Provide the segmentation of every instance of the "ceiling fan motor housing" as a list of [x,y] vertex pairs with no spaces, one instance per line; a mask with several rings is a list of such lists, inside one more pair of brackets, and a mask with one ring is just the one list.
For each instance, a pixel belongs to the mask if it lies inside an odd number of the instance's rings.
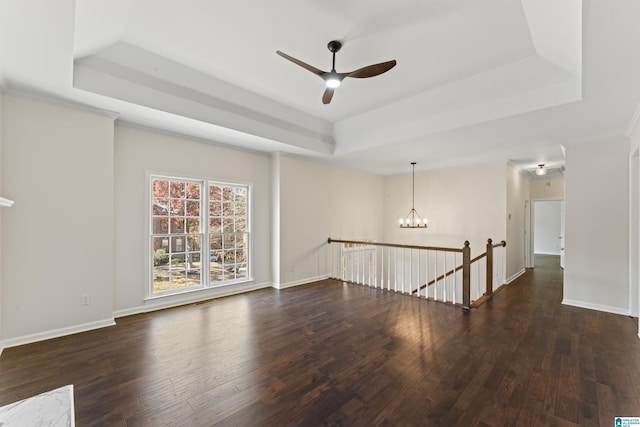
[[330,52],[334,53],[338,52],[341,48],[342,47],[342,43],[339,41],[335,40],[328,42],[328,48]]

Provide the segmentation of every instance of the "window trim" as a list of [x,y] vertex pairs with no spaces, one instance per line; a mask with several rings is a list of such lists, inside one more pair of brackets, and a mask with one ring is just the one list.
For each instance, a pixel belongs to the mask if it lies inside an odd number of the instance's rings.
[[[144,204],[145,220],[144,246],[145,254],[145,295],[144,300],[149,300],[204,291],[253,281],[253,248],[252,225],[253,185],[249,183],[222,181],[203,177],[181,176],[159,172],[147,171],[145,181],[146,187]],[[200,256],[201,260],[200,275],[200,284],[197,286],[154,292],[153,287],[153,260],[154,256],[152,240],[154,236],[153,231],[153,183],[155,179],[196,183],[200,184],[200,240]],[[247,266],[246,277],[214,282],[211,281],[210,252],[211,254],[209,213],[210,185],[238,187],[246,188],[246,230],[241,232],[247,234]],[[167,235],[171,235],[170,231]]]

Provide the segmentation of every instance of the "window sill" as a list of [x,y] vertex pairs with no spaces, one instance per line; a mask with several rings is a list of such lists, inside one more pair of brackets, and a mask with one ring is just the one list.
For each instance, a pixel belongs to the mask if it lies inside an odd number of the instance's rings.
[[180,290],[172,291],[168,291],[164,293],[156,295],[149,295],[144,298],[144,301],[151,301],[184,295],[194,295],[199,293],[203,293],[207,291],[218,290],[223,288],[230,287],[235,285],[244,284],[250,283],[254,281],[252,278],[249,278],[245,280],[240,280],[232,281],[217,285],[205,287],[200,287],[189,289]]

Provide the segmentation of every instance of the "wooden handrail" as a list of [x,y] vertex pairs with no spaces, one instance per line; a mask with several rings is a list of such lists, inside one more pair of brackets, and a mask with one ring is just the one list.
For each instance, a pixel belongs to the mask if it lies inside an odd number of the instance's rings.
[[493,283],[493,249],[497,247],[506,247],[506,241],[503,240],[499,243],[493,244],[492,239],[487,239],[486,251],[472,259],[470,256],[471,250],[468,241],[465,241],[463,248],[453,248],[385,243],[366,241],[347,240],[327,238],[327,244],[338,243],[365,246],[383,246],[395,248],[425,250],[460,253],[462,254],[462,264],[432,280],[416,289],[412,290],[410,294],[414,294],[461,270],[462,270],[462,308],[468,310],[473,306],[470,299],[471,265],[485,257],[487,258],[486,281],[486,290],[482,298],[486,299],[491,298]]
[[355,244],[377,246],[384,246],[398,248],[412,249],[429,250],[449,252],[453,252],[462,253],[464,249],[458,248],[453,248],[439,247],[427,246],[409,245],[397,244],[385,243],[362,241],[343,240],[328,238],[327,243],[342,243]]
[[[412,294],[424,289],[445,278],[463,269],[463,265],[461,265],[438,277],[423,285],[416,289],[412,290]],[[487,251],[481,254],[470,260],[470,264],[472,264],[487,256]],[[492,248],[501,247],[506,247],[506,241],[502,240],[500,243],[491,245]],[[488,238],[488,246],[492,240]]]

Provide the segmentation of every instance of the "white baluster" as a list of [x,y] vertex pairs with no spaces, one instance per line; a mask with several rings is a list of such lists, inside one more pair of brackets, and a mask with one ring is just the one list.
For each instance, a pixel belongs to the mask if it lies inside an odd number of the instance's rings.
[[456,300],[457,280],[457,271],[456,273],[457,265],[457,253],[453,253],[454,262],[453,265],[453,299],[454,305],[457,301]]
[[413,266],[413,249],[409,249],[409,256],[410,260],[409,267],[409,282],[408,291],[410,294],[412,290],[412,286],[413,280],[412,282],[413,274],[412,268]]
[[381,253],[381,257],[380,258],[381,262],[380,279],[381,279],[380,284],[380,288],[383,289],[384,289],[384,272],[385,274],[384,265],[385,260],[384,255],[384,246],[380,248]]
[[350,268],[350,281],[353,282],[354,282],[354,262],[355,262],[354,258],[355,258],[353,249],[350,252],[350,259],[351,263]]
[[437,267],[438,261],[438,252],[436,249],[435,253],[434,266],[434,300],[438,301],[438,279],[437,281],[438,275],[438,265]]
[[447,289],[447,271],[448,273],[447,266],[447,252],[444,252],[444,262],[443,266],[444,272],[444,279],[443,277],[444,283],[444,289],[443,287],[444,292],[444,296],[443,298],[446,303],[448,294]]
[[343,243],[340,248],[340,266],[341,272],[340,279],[343,281],[347,280],[346,279],[346,267],[345,248],[345,244]]
[[372,260],[373,254],[373,247],[369,245],[367,254],[368,256],[368,264],[367,268],[368,282],[368,286],[371,287],[372,285],[372,274],[373,258]]
[[341,276],[340,277],[341,268],[340,270],[341,264],[340,266],[341,260],[341,251],[340,247],[336,244],[335,252],[336,258],[335,260],[336,264],[336,274],[335,278],[339,280],[340,280]]
[[365,270],[366,256],[366,246],[362,245],[361,248],[360,256],[361,270],[361,276],[360,280],[362,285],[366,285]]
[[380,277],[380,273],[378,269],[378,261],[380,258],[380,252],[381,248],[377,246],[375,248],[374,273],[374,277],[375,287],[378,288],[379,283],[378,278]]
[[426,284],[425,291],[425,298],[428,299],[429,297],[429,285],[428,287],[429,279],[429,250],[427,250],[426,253],[425,273],[425,286]]
[[479,287],[480,283],[480,275],[481,277],[480,270],[480,262],[476,262],[476,288],[475,299],[478,299],[480,295]]
[[387,260],[388,258],[388,263],[387,284],[387,289],[390,290],[391,288],[391,249],[389,246],[388,251],[388,255]]
[[397,267],[398,259],[397,248],[395,248],[394,251],[394,291],[397,291],[398,269]]
[[418,250],[418,271],[417,278],[418,276],[417,285],[417,297],[420,298],[420,290],[421,284],[420,286],[421,270],[421,258],[422,250]]
[[401,284],[400,291],[404,293],[405,275],[405,261],[406,249],[402,247],[401,258],[401,279],[400,286]]
[[368,251],[368,246],[363,246],[362,257],[363,262],[362,263],[362,279],[363,285],[369,285],[366,273],[366,268],[365,268],[368,264],[368,259],[367,255]]

